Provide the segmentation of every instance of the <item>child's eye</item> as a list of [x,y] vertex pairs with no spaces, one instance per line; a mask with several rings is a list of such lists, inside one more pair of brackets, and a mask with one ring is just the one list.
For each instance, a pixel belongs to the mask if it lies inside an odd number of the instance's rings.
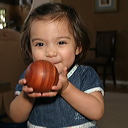
[[45,45],[42,43],[38,43],[34,46],[39,46],[40,47]]
[[59,45],[68,44],[66,42],[62,41],[58,42]]

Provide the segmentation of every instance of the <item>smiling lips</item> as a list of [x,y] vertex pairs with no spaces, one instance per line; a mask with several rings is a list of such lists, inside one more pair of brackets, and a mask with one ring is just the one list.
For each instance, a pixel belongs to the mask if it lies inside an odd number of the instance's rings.
[[53,59],[55,60],[52,59],[47,60],[49,61],[53,64],[55,65],[59,63],[61,62],[58,60]]

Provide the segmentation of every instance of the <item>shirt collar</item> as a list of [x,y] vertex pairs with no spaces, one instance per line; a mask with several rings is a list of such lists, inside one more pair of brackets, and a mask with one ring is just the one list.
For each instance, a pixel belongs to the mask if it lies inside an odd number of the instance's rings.
[[79,65],[74,65],[72,69],[68,72],[67,76],[68,78],[72,76],[72,75],[76,70],[78,66]]

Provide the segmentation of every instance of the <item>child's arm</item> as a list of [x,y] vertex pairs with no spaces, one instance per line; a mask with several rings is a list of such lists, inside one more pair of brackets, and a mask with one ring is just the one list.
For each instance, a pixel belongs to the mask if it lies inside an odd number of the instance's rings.
[[[22,91],[20,94],[21,95],[16,96],[14,100],[11,102],[9,110],[10,112],[10,117],[16,122],[23,122],[27,120],[32,109],[33,105],[35,101],[35,97],[39,97],[40,94],[33,93],[32,94],[33,90],[32,88],[28,88],[27,86],[23,86]],[[19,84],[24,85],[26,84],[26,80],[25,79],[21,79],[20,81],[19,79]]]
[[103,116],[104,110],[104,100],[102,94],[100,93],[102,92],[96,91],[92,93],[88,94],[82,91],[77,88],[71,83],[66,79],[66,70],[64,70],[61,76],[61,83],[60,83],[62,87],[62,92],[60,94],[71,106],[83,115],[88,118],[92,120],[98,120]]
[[10,116],[12,119],[13,120],[18,123],[20,123],[26,121],[28,118],[30,113],[33,106],[34,100],[36,99],[28,97],[24,91],[22,91],[20,95],[15,97],[15,99],[11,102],[10,107]]
[[61,95],[69,104],[83,115],[90,119],[95,120],[99,120],[102,116],[104,112],[104,101],[101,93],[97,91],[89,94],[83,92],[78,89],[73,85],[70,82],[69,85],[61,94]]

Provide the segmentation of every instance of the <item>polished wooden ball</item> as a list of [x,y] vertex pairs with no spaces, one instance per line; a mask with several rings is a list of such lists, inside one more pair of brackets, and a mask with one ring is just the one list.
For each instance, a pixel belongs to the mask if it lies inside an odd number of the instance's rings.
[[34,92],[47,92],[51,91],[52,86],[57,85],[59,77],[58,71],[57,70],[55,66],[51,62],[44,60],[37,60],[39,61],[35,61],[28,66],[26,70],[25,77],[27,82],[27,86],[30,87],[32,87],[34,90]]

